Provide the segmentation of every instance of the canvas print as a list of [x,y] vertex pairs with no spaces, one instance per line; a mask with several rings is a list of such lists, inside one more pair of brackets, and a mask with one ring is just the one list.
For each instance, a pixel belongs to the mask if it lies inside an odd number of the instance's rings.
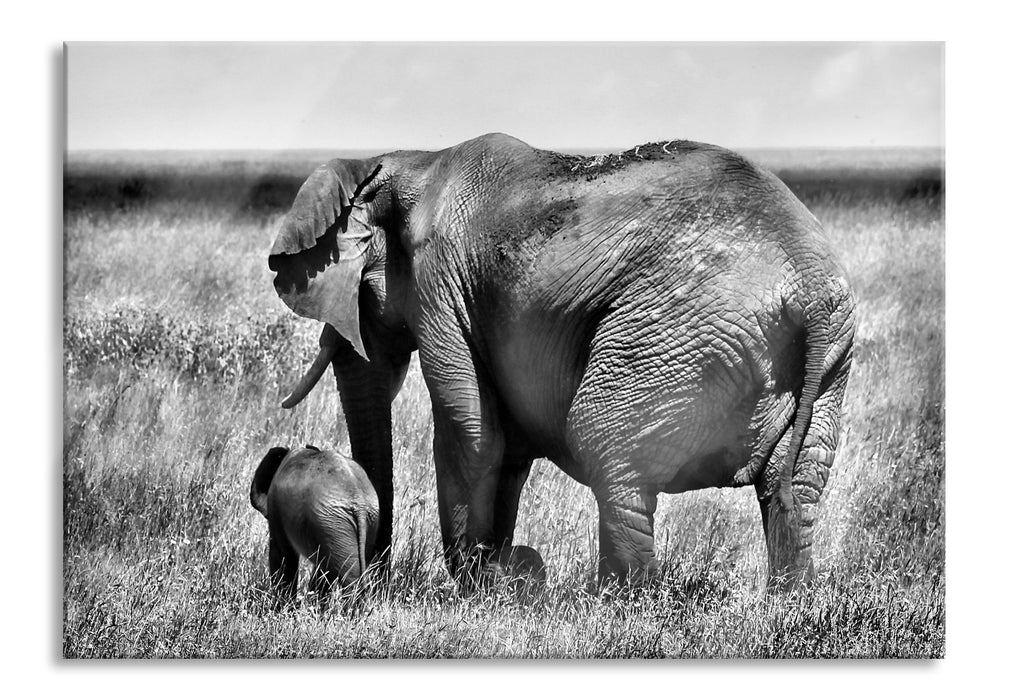
[[480,43],[358,44],[71,43],[65,46],[67,125],[64,179],[63,656],[70,658],[932,658],[945,656],[944,59],[940,43],[702,44]]

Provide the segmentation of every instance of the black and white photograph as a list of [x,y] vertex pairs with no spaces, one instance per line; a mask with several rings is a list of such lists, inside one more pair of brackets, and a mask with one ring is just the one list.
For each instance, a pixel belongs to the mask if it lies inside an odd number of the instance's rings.
[[66,110],[62,181],[62,658],[67,659],[943,659],[946,655],[946,330],[945,45],[942,41],[696,42],[114,42],[68,41],[62,48]]

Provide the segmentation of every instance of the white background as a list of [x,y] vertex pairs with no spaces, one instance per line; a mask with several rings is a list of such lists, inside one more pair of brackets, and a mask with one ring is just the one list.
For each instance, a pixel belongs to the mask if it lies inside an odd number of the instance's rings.
[[[6,693],[69,697],[171,697],[191,693],[279,698],[294,693],[318,697],[454,696],[472,693],[529,696],[535,689],[562,698],[590,695],[709,697],[970,697],[1004,687],[1006,636],[1006,489],[1005,360],[1005,162],[1005,58],[1002,14],[981,3],[914,2],[897,9],[877,1],[847,0],[817,11],[810,2],[691,3],[660,9],[625,0],[553,10],[544,0],[478,8],[478,3],[357,3],[244,2],[218,7],[205,0],[171,2],[10,3],[4,8],[2,59],[4,167],[0,169],[3,208],[12,214],[4,226],[3,425],[7,455],[3,485],[3,685]],[[947,660],[935,662],[386,662],[231,662],[68,662],[61,660],[61,329],[62,253],[60,194],[64,130],[60,41],[67,40],[560,40],[947,40],[947,131],[948,455],[947,515],[948,615]]]

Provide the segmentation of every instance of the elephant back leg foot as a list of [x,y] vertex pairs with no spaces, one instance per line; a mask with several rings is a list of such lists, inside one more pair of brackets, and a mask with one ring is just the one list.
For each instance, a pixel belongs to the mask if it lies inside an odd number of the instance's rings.
[[812,554],[812,532],[815,520],[811,504],[804,507],[797,503],[786,509],[776,493],[759,500],[768,554],[768,576],[767,591],[771,593],[788,592],[812,581],[815,576]]
[[[813,538],[818,502],[825,486],[834,457],[836,433],[826,430],[811,432],[800,455],[792,483],[792,503],[785,504],[777,487],[780,460],[775,460],[771,469],[766,470],[756,484],[768,554],[768,592],[789,591],[814,579],[813,552]],[[786,445],[791,433],[790,428],[781,442]]]

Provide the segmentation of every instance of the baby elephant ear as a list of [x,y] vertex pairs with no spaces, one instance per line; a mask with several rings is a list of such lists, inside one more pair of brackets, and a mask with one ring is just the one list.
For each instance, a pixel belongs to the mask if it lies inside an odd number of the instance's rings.
[[268,514],[267,497],[270,485],[278,469],[289,451],[287,447],[275,446],[270,449],[261,461],[254,475],[250,489],[250,501],[253,507],[265,516]]
[[269,268],[275,272],[274,286],[283,301],[297,314],[331,324],[363,357],[367,358],[360,334],[358,311],[358,293],[367,250],[372,238],[372,226],[368,214],[360,205],[372,196],[378,185],[376,178],[382,168],[378,160],[338,160],[331,161],[316,169],[301,187],[275,241],[269,257]]

